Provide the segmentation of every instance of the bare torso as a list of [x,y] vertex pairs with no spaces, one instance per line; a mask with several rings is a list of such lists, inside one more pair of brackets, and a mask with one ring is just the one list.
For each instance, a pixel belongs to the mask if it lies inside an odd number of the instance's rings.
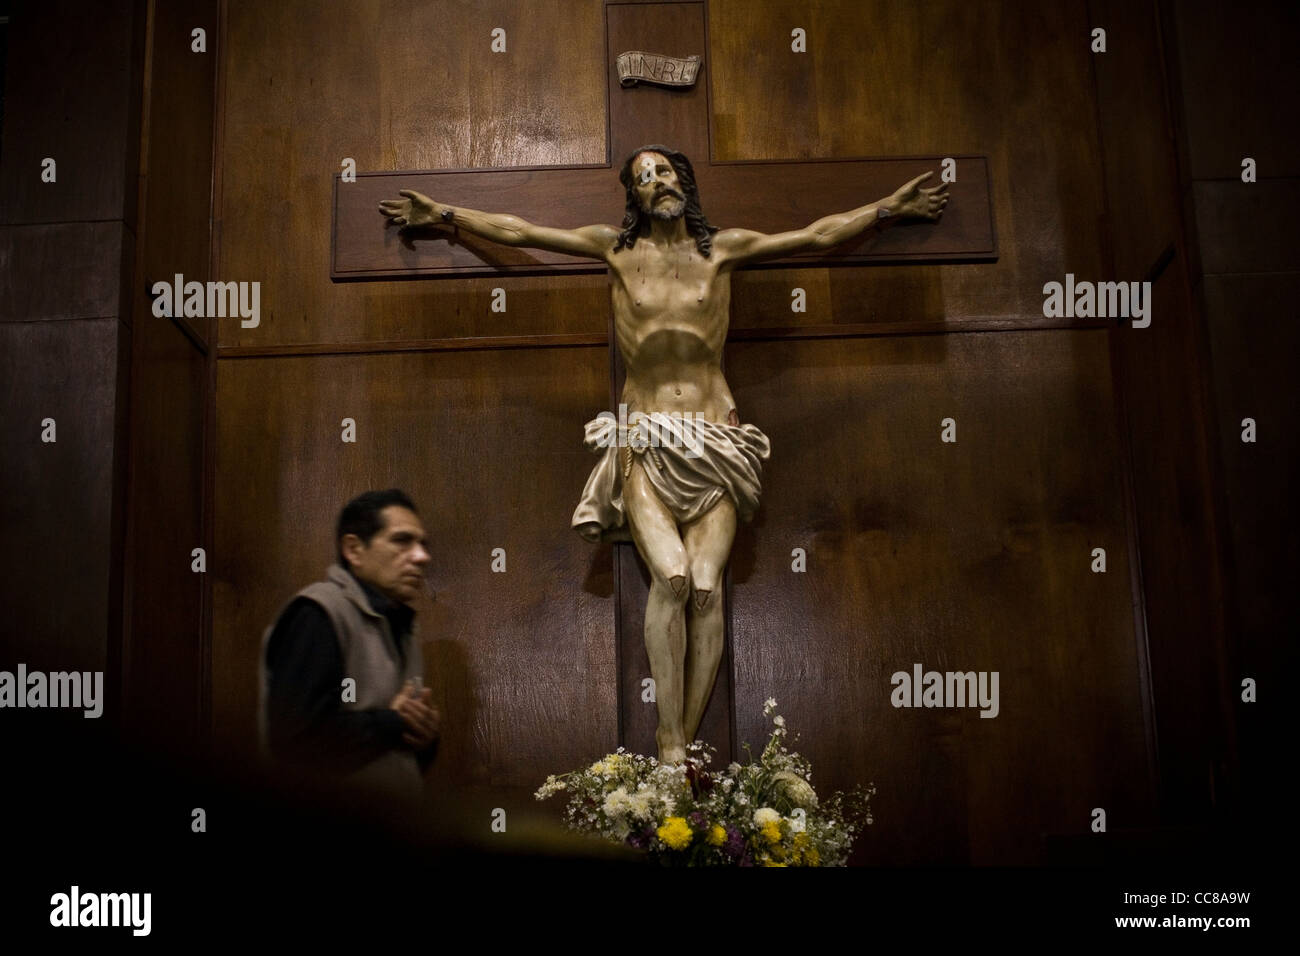
[[692,413],[709,421],[727,422],[736,404],[721,371],[721,356],[728,329],[731,269],[719,267],[717,254],[706,260],[689,238],[666,248],[643,236],[632,249],[625,248],[609,256],[612,300],[618,345],[627,370],[622,400],[630,412]]

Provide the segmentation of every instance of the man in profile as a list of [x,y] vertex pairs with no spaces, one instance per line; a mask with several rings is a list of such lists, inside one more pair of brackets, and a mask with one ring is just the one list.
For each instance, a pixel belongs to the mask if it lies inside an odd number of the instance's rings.
[[420,799],[424,773],[436,755],[440,715],[431,705],[431,691],[423,686],[423,666],[411,603],[421,593],[430,558],[424,529],[412,501],[399,489],[366,492],[348,503],[339,515],[335,539],[338,563],[329,567],[325,580],[304,587],[282,609],[263,637],[261,726],[263,747],[282,768],[341,780],[409,802]]

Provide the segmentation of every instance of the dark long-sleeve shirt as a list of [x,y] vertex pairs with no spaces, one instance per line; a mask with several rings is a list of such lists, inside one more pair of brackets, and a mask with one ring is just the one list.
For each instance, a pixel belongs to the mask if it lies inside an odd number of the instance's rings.
[[[268,735],[271,752],[278,760],[343,774],[358,770],[390,750],[409,746],[401,739],[407,727],[398,712],[389,709],[349,711],[342,708],[343,659],[334,627],[323,607],[303,597],[289,606],[267,645],[268,693]],[[405,605],[389,599],[357,579],[374,610],[387,618],[400,655],[403,651],[405,636],[410,632],[414,611]],[[414,752],[422,772],[435,760],[438,743],[436,738],[426,749]]]

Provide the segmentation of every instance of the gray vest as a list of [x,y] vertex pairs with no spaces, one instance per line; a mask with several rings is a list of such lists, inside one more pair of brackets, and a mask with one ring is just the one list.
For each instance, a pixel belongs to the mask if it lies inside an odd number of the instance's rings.
[[[387,618],[373,610],[364,591],[350,573],[335,564],[327,569],[327,580],[307,585],[283,605],[263,635],[260,659],[259,744],[263,759],[270,759],[267,728],[268,673],[266,663],[267,644],[285,611],[298,597],[308,598],[323,608],[331,621],[340,646],[344,677],[356,681],[356,701],[343,701],[341,707],[347,711],[385,709],[410,677],[424,681],[423,662],[417,639],[419,628],[413,619],[411,634],[404,639],[405,661],[404,668]],[[397,747],[343,779],[346,784],[384,792],[399,799],[418,800],[422,792],[422,778],[413,751]]]

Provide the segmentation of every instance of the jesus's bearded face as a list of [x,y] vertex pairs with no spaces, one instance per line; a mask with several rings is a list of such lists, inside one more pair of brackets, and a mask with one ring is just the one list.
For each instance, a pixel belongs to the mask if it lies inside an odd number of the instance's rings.
[[631,170],[634,177],[635,189],[643,210],[656,219],[670,221],[683,215],[687,206],[676,171],[669,160],[658,152],[643,152],[634,159]]

